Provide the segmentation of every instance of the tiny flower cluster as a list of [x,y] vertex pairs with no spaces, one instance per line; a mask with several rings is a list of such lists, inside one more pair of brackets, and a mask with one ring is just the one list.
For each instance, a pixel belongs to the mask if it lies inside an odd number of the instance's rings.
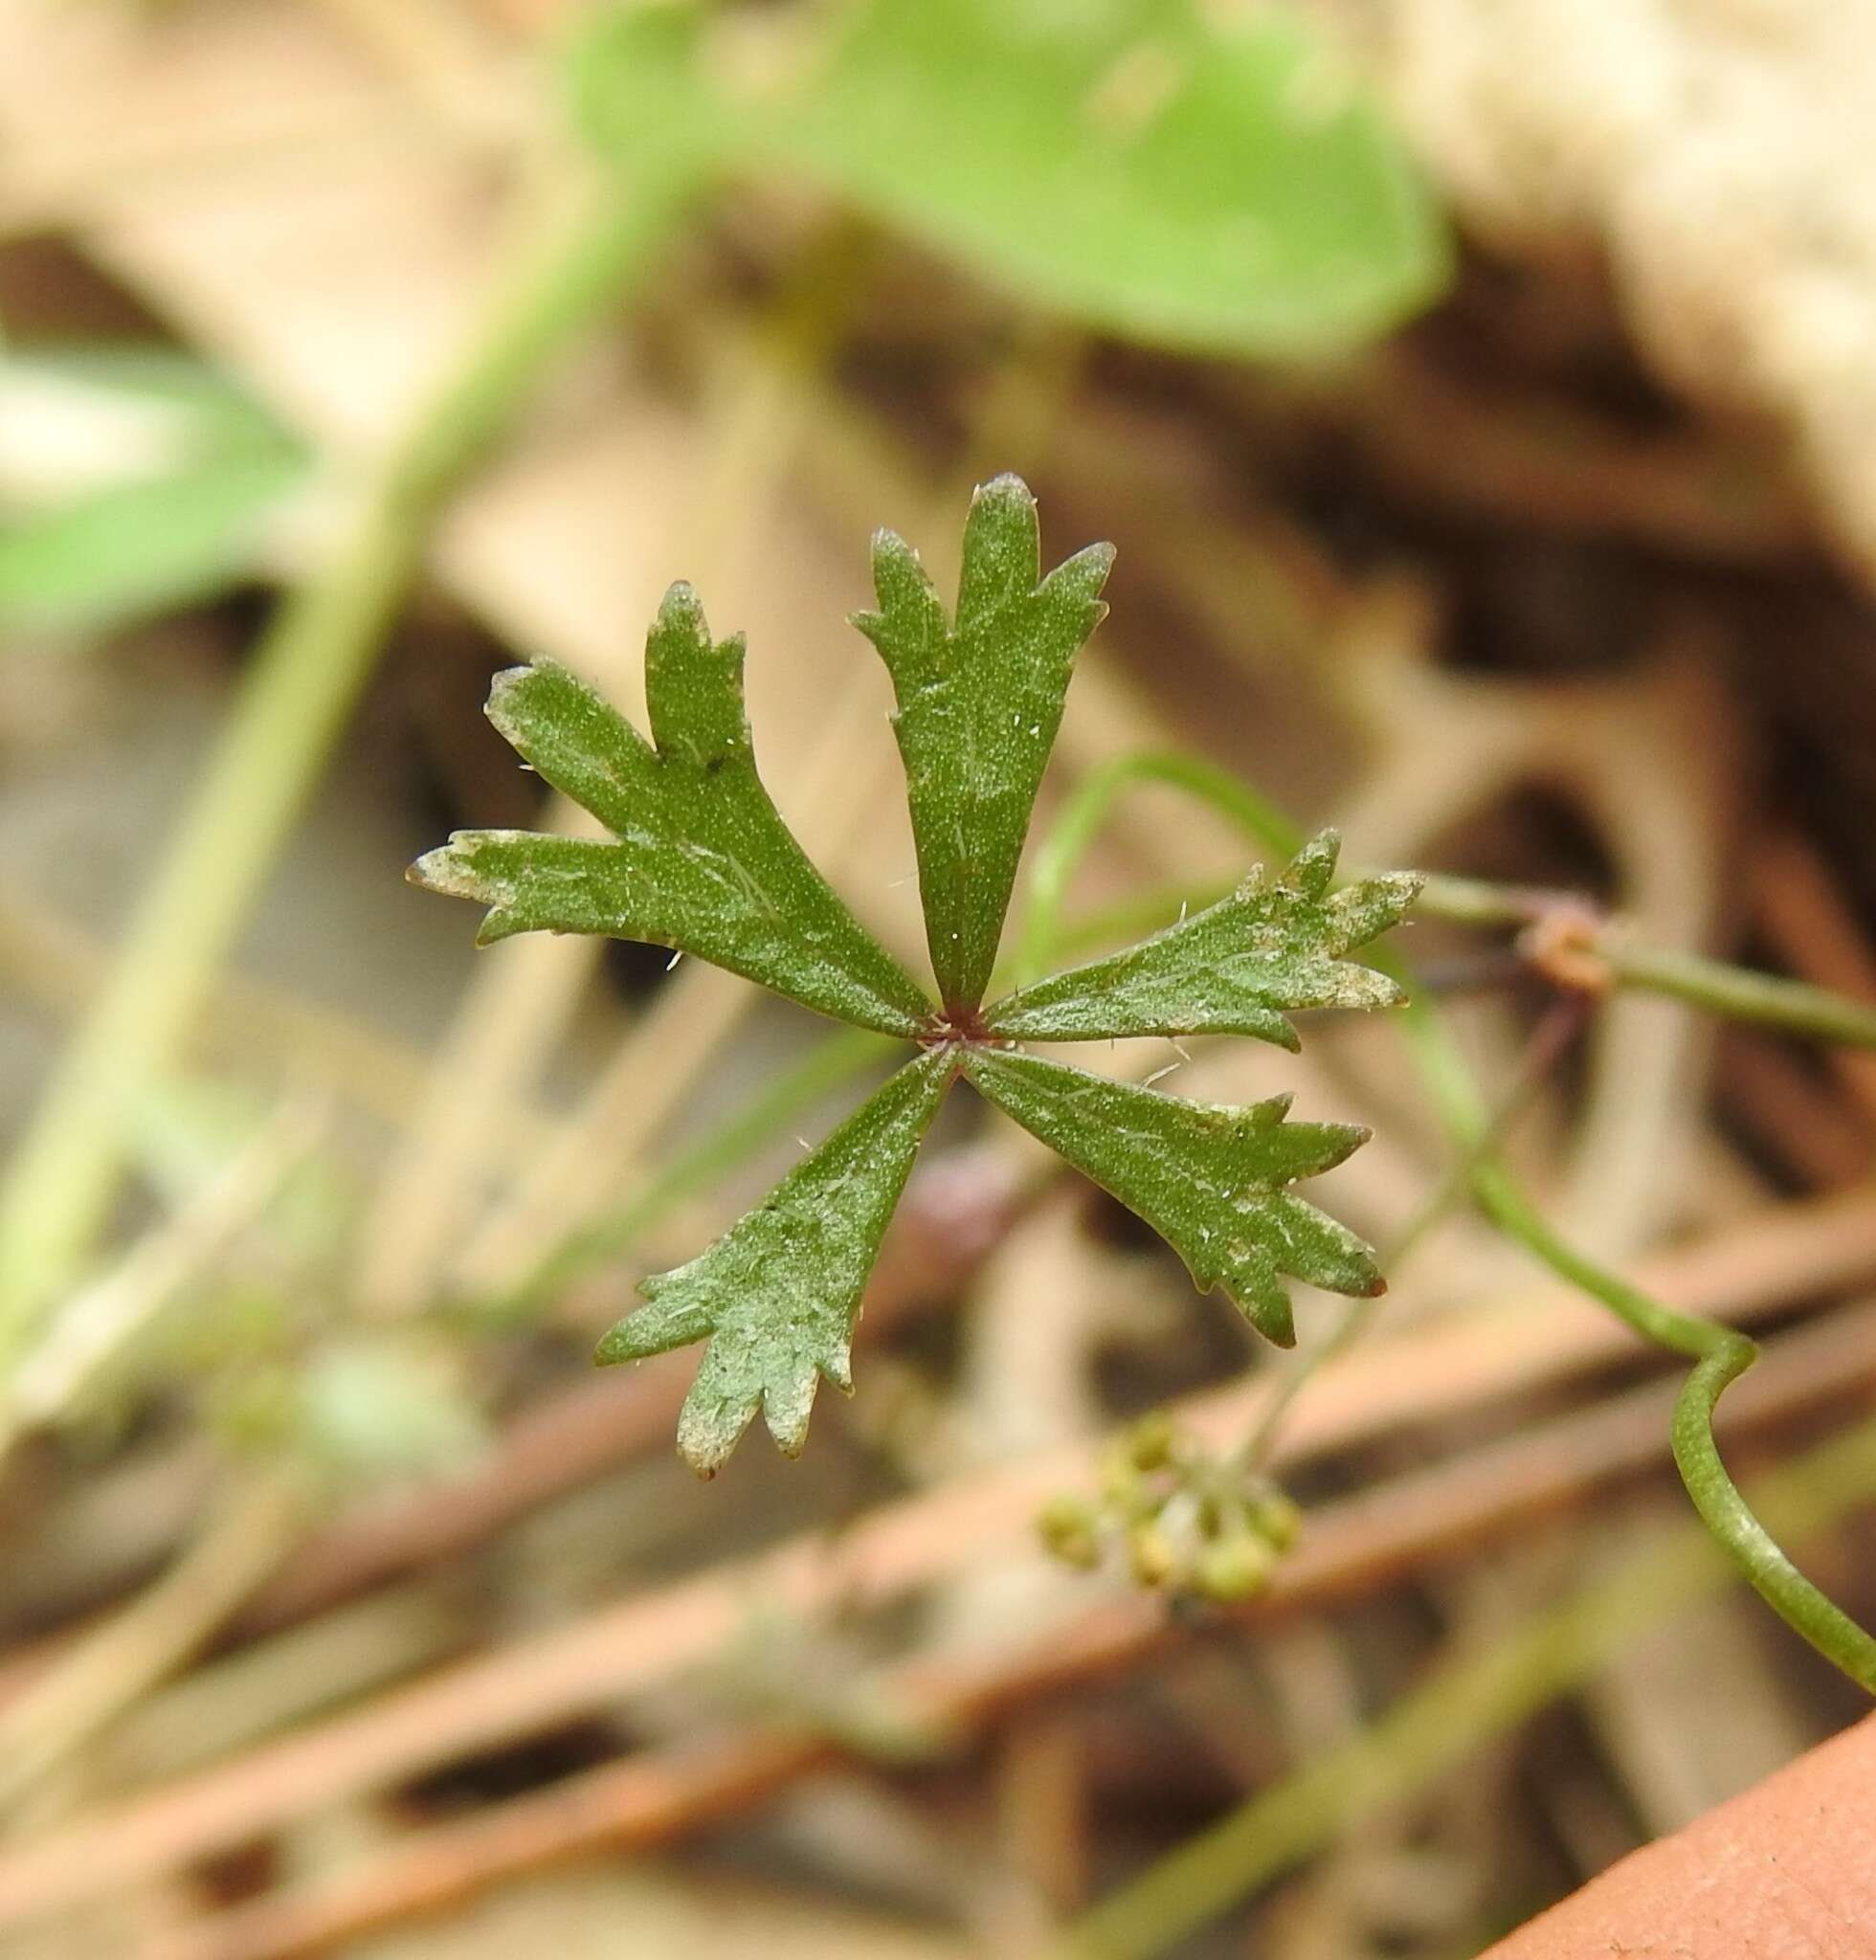
[[1038,1534],[1053,1556],[1080,1570],[1096,1569],[1111,1551],[1121,1550],[1135,1580],[1145,1587],[1193,1594],[1221,1604],[1239,1603],[1260,1592],[1300,1530],[1300,1513],[1289,1498],[1266,1480],[1247,1477],[1230,1459],[1218,1459],[1161,1411],[1133,1423],[1105,1453],[1099,1497],[1061,1494],[1044,1505],[1037,1520]]

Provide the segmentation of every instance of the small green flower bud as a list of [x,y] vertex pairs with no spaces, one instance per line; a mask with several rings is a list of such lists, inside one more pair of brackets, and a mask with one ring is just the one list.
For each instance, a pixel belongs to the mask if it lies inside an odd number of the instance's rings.
[[1154,1411],[1136,1422],[1128,1433],[1127,1447],[1132,1465],[1140,1472],[1149,1473],[1166,1466],[1173,1459],[1176,1436],[1172,1417],[1162,1411]]
[[1143,1586],[1157,1589],[1174,1576],[1179,1565],[1178,1552],[1170,1535],[1152,1523],[1145,1523],[1135,1526],[1128,1535],[1129,1563],[1135,1579]]
[[1275,1564],[1275,1553],[1262,1537],[1241,1531],[1207,1546],[1196,1561],[1193,1576],[1194,1589],[1207,1598],[1224,1605],[1248,1599],[1263,1588]]
[[1100,1564],[1101,1552],[1098,1531],[1099,1518],[1095,1507],[1084,1500],[1062,1493],[1049,1500],[1036,1519],[1038,1532],[1048,1551],[1062,1562],[1083,1570],[1091,1570]]
[[1127,1440],[1123,1439],[1105,1452],[1102,1470],[1102,1485],[1104,1494],[1110,1503],[1129,1514],[1138,1509],[1146,1494],[1141,1474]]
[[1294,1545],[1301,1531],[1303,1520],[1301,1510],[1285,1493],[1273,1489],[1260,1496],[1251,1507],[1250,1522],[1257,1534],[1276,1552],[1286,1551]]

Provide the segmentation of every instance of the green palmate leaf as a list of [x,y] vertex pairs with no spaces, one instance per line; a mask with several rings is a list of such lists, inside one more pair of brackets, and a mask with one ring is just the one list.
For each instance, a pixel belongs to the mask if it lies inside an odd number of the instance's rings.
[[462,832],[412,868],[415,882],[489,905],[481,942],[536,929],[603,934],[659,944],[695,954],[838,1019],[891,1034],[915,1036],[931,1011],[924,992],[856,920],[793,841],[757,775],[744,710],[742,636],[713,643],[694,592],[675,584],[664,599],[647,644],[646,695],[655,747],[569,671],[545,663],[498,676],[487,712],[528,764],[614,833],[613,842],[502,831]]
[[615,1325],[597,1350],[601,1363],[639,1359],[702,1339],[710,1343],[681,1416],[678,1444],[686,1460],[705,1475],[720,1467],[760,1408],[778,1445],[790,1456],[803,1448],[818,1381],[823,1375],[844,1391],[851,1390],[851,1342],[865,1282],[921,1140],[941,1102],[955,1066],[949,1053],[935,1050],[904,1067],[807,1157],[754,1209],[695,1260],[640,1283],[649,1303]]
[[1370,1134],[1358,1125],[1285,1121],[1290,1099],[1284,1095],[1242,1108],[1188,1102],[1031,1056],[978,1047],[964,1051],[963,1073],[984,1095],[1157,1230],[1177,1251],[1201,1291],[1218,1284],[1264,1335],[1282,1347],[1294,1345],[1293,1317],[1282,1275],[1347,1295],[1372,1296],[1385,1289],[1371,1250],[1359,1237],[1288,1191],[1293,1182],[1320,1174],[1342,1163]]
[[784,1451],[802,1448],[819,1379],[850,1387],[851,1344],[863,1288],[921,1139],[958,1073],[1166,1236],[1202,1287],[1221,1284],[1262,1331],[1284,1346],[1295,1339],[1284,1277],[1360,1296],[1382,1290],[1369,1248],[1289,1189],[1341,1162],[1367,1135],[1351,1125],[1286,1122],[1287,1097],[1239,1109],[1188,1102],[1015,1052],[1015,1038],[1239,1031],[1295,1045],[1285,1013],[1308,1007],[1377,1007],[1399,997],[1393,983],[1343,957],[1398,921],[1418,881],[1386,875],[1331,891],[1338,845],[1325,833],[1274,880],[1256,874],[1235,896],[1131,949],[1025,989],[986,1012],[980,1004],[1074,657],[1099,619],[1110,549],[1093,546],[1041,578],[1036,505],[1022,482],[1004,476],[978,490],[967,523],[956,613],[949,618],[912,550],[889,532],[874,541],[879,611],[856,620],[883,656],[894,684],[927,931],[944,1004],[935,1006],[860,925],[793,842],[757,777],[743,708],[741,638],[715,643],[688,587],[672,587],[647,642],[650,743],[570,674],[545,663],[498,677],[489,714],[526,761],[608,827],[611,842],[508,832],[462,832],[413,868],[417,882],[484,902],[483,941],[535,928],[610,934],[684,948],[825,1013],[924,1048],[719,1241],[683,1266],[642,1282],[646,1303],[606,1335],[601,1362],[636,1360],[701,1340],[708,1344],[679,1425],[681,1453],[706,1475],[724,1461],[759,1410]]
[[1035,501],[1020,479],[1003,475],[976,490],[967,523],[955,620],[950,622],[915,551],[894,533],[882,530],[874,541],[874,574],[880,611],[856,615],[854,622],[877,646],[891,674],[898,704],[893,725],[904,762],[931,959],[945,1007],[951,1011],[975,1009],[989,980],[1035,798],[1059,728],[1073,658],[1106,612],[1098,597],[1113,560],[1111,546],[1092,545],[1040,579],[1039,532]]
[[986,1011],[990,1034],[1002,1038],[1054,1040],[1209,1033],[1248,1035],[1295,1050],[1301,1044],[1286,1013],[1313,1008],[1369,1009],[1396,1004],[1404,996],[1392,979],[1343,958],[1398,923],[1422,883],[1412,874],[1383,874],[1330,891],[1340,839],[1327,831],[1306,845],[1288,868],[1274,878],[1259,867],[1231,897],[1128,948],[1027,987]]
[[1382,330],[1435,295],[1450,261],[1441,220],[1386,123],[1339,73],[1309,24],[1280,9],[1163,0],[856,0],[837,9],[724,10],[642,4],[607,11],[576,49],[573,78],[585,127],[626,167],[656,167],[675,152],[726,171],[795,173],[1035,301],[1097,327],[1150,342],[1231,356],[1306,355]]

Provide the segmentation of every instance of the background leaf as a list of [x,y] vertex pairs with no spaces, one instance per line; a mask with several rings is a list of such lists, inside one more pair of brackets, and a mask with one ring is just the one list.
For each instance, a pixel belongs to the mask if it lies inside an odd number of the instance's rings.
[[191,352],[155,341],[72,339],[11,342],[0,361],[0,394],[10,417],[52,414],[66,421],[82,414],[121,430],[133,415],[175,448],[195,450],[276,447],[290,441],[278,420],[220,368]]
[[1284,1095],[1241,1108],[1194,1102],[1020,1053],[977,1048],[965,1052],[964,1074],[984,1095],[1157,1230],[1181,1257],[1201,1291],[1219,1284],[1262,1332],[1281,1347],[1294,1345],[1294,1324],[1283,1274],[1343,1294],[1369,1297],[1385,1289],[1370,1247],[1346,1228],[1288,1192],[1289,1184],[1334,1169],[1367,1139],[1369,1131],[1357,1125],[1285,1121],[1290,1099]]
[[936,1050],[904,1066],[809,1155],[758,1205],[695,1260],[640,1283],[649,1303],[618,1323],[599,1345],[602,1364],[642,1358],[707,1337],[709,1347],[681,1415],[678,1446],[688,1462],[707,1476],[725,1461],[760,1407],[780,1449],[793,1456],[803,1447],[819,1377],[851,1390],[851,1343],[865,1283],[920,1144],[954,1072],[950,1055]]
[[130,343],[9,351],[0,366],[0,626],[92,635],[209,598],[255,572],[261,530],[274,505],[305,479],[305,455],[261,409],[207,364],[166,348]]
[[302,478],[305,466],[296,455],[212,457],[170,474],[107,488],[0,523],[0,626],[98,633],[212,597],[255,571],[257,544],[270,505]]
[[1440,220],[1384,123],[1346,82],[1302,22],[1269,7],[1231,14],[1195,0],[877,0],[778,24],[793,39],[739,63],[721,50],[737,26],[706,27],[698,9],[636,8],[612,12],[579,46],[574,76],[583,122],[614,155],[639,166],[712,146],[723,167],[801,171],[892,227],[957,256],[1031,300],[1107,331],[1164,345],[1240,356],[1310,356],[1382,330],[1432,297],[1447,276],[1448,253]]
[[293,1408],[306,1449],[329,1475],[366,1486],[382,1480],[434,1477],[462,1470],[487,1443],[487,1430],[448,1348],[412,1335],[379,1334],[335,1339],[308,1356],[293,1374]]

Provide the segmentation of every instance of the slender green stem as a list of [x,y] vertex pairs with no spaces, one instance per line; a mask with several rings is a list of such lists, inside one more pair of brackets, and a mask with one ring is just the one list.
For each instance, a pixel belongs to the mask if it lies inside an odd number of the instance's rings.
[[[1697,955],[1637,945],[1584,900],[1564,892],[1433,873],[1428,876],[1415,906],[1418,913],[1466,925],[1524,927],[1567,915],[1579,925],[1581,954],[1601,965],[1616,987],[1669,996],[1719,1014],[1841,1045],[1876,1048],[1876,1009],[1822,988]],[[1272,855],[1292,856],[1304,840],[1302,831],[1274,804],[1228,771],[1202,759],[1172,752],[1150,751],[1115,759],[1084,776],[1038,850],[1017,971],[1017,984],[1027,984],[1048,968],[1050,952],[1062,938],[1061,914],[1072,879],[1120,797],[1139,784],[1157,783],[1182,790],[1232,818]],[[1141,915],[1138,905],[1114,911],[1113,925],[1128,925]]]
[[[1483,1211],[1506,1234],[1559,1277],[1599,1302],[1646,1340],[1696,1362],[1677,1406],[1672,1437],[1677,1467],[1703,1520],[1762,1596],[1783,1620],[1867,1692],[1876,1695],[1876,1641],[1795,1567],[1759,1523],[1727,1471],[1711,1425],[1720,1393],[1756,1360],[1757,1348],[1745,1335],[1713,1323],[1677,1313],[1571,1246],[1555,1233],[1488,1149],[1472,1169],[1473,1192]],[[1415,1000],[1407,1022],[1419,1068],[1449,1133],[1463,1151],[1488,1142],[1489,1127],[1474,1083],[1442,1018],[1425,999]]]
[[1416,906],[1422,913],[1456,924],[1484,927],[1522,927],[1564,910],[1583,916],[1589,912],[1588,902],[1579,896],[1565,890],[1503,883],[1435,872],[1427,875]]
[[110,977],[63,1056],[0,1190],[0,1366],[10,1361],[80,1260],[109,1210],[122,1172],[126,1115],[163,1072],[204,998],[368,675],[377,648],[419,561],[433,520],[453,487],[510,424],[545,363],[640,274],[672,233],[695,187],[680,181],[625,189],[614,182],[507,284],[465,360],[385,461],[332,563],[281,604],[252,662],[212,760],[139,904]]
[[1678,1400],[1672,1430],[1673,1453],[1684,1482],[1702,1518],[1755,1589],[1779,1616],[1866,1692],[1876,1696],[1876,1640],[1796,1568],[1754,1515],[1723,1464],[1712,1427],[1719,1396],[1758,1359],[1756,1344],[1731,1328],[1675,1313],[1564,1243],[1498,1166],[1487,1165],[1475,1174],[1474,1187],[1483,1208],[1503,1230],[1556,1273],[1597,1300],[1646,1339],[1696,1361]]
[[[1405,1799],[1586,1680],[1625,1644],[1720,1589],[1729,1573],[1706,1532],[1692,1526],[1651,1535],[1603,1578],[1482,1650],[1451,1657],[1371,1727],[1264,1790],[1095,1906],[1053,1948],[1049,1960],[1145,1960],[1173,1946],[1368,1818]],[[1763,1507],[1792,1536],[1809,1536],[1876,1495],[1876,1423],[1867,1423],[1795,1459],[1764,1481]]]
[[1588,949],[1606,966],[1615,984],[1623,989],[1665,995],[1721,1015],[1839,1045],[1876,1048],[1876,1010],[1815,985],[1743,969],[1695,954],[1656,949],[1629,944],[1614,929],[1596,935]]
[[[1672,1437],[1677,1466],[1703,1519],[1775,1613],[1868,1693],[1876,1696],[1876,1640],[1798,1570],[1754,1516],[1724,1466],[1710,1420],[1720,1395],[1757,1358],[1754,1344],[1733,1330],[1676,1313],[1561,1240],[1529,1201],[1492,1150],[1492,1118],[1446,1020],[1397,958],[1377,953],[1373,962],[1407,985],[1411,995],[1402,1021],[1418,1069],[1456,1149],[1469,1161],[1474,1197],[1495,1225],[1560,1277],[1600,1302],[1645,1339],[1696,1362],[1678,1404]],[[1279,857],[1294,855],[1303,833],[1282,811],[1210,764],[1147,754],[1121,760],[1091,775],[1059,819],[1059,835],[1038,857],[1050,878],[1042,929],[1031,923],[1033,944],[1045,951],[1052,943],[1061,891],[1118,797],[1138,781],[1164,781],[1204,800],[1238,821],[1262,847]],[[1703,961],[1705,992],[1681,994],[1711,1007],[1741,996],[1718,986],[1715,973],[1735,982],[1764,979]]]
[[1602,917],[1590,902],[1569,894],[1440,875],[1428,879],[1416,906],[1423,914],[1468,925],[1528,927],[1561,919],[1573,927],[1573,950],[1600,968],[1613,987],[1672,997],[1728,1018],[1781,1029],[1794,1035],[1841,1045],[1876,1049],[1876,1008],[1817,986],[1691,953],[1652,947],[1633,942],[1618,921]]
[[[1376,1256],[1381,1269],[1391,1277],[1425,1236],[1470,1195],[1476,1174],[1495,1153],[1581,1028],[1584,1007],[1575,997],[1564,997],[1533,1034],[1515,1077],[1488,1123],[1458,1155],[1390,1242]],[[1290,1363],[1255,1427],[1237,1455],[1237,1464],[1245,1476],[1257,1476],[1268,1464],[1290,1409],[1317,1373],[1357,1343],[1385,1301],[1385,1295],[1371,1295],[1346,1301],[1330,1336],[1305,1354],[1284,1358]]]

